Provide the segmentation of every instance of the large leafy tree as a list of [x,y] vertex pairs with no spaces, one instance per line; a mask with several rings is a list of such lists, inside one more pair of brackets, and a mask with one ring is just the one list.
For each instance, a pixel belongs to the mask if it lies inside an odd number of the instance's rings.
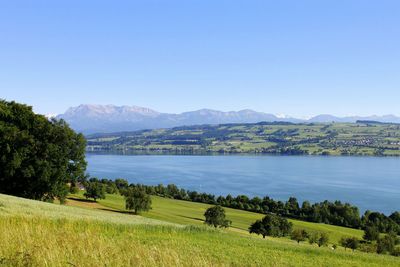
[[230,226],[231,225],[231,221],[226,219],[225,210],[220,206],[219,205],[212,207],[208,208],[204,214],[205,218],[205,223],[208,225],[216,227],[226,228]]
[[262,220],[258,220],[250,226],[249,231],[250,233],[254,233],[260,235],[261,235],[265,238],[267,236],[279,237],[286,236],[291,232],[292,228],[292,223],[288,222],[287,219],[286,219],[274,214],[267,214]]
[[87,183],[86,183],[85,187],[86,191],[84,194],[84,195],[87,199],[89,198],[93,198],[95,202],[98,199],[105,199],[106,190],[106,186],[103,184],[97,181],[91,181]]
[[133,210],[134,214],[138,214],[142,211],[148,211],[151,209],[151,205],[152,203],[151,198],[142,188],[134,187],[129,187],[126,191],[125,193],[126,207],[127,210]]
[[84,173],[86,168],[85,149],[86,142],[82,134],[77,134],[62,120],[49,120],[44,116],[35,114],[30,107],[22,104],[0,100],[0,193],[41,200],[51,200],[58,197],[63,202],[68,192],[66,185],[84,178]]

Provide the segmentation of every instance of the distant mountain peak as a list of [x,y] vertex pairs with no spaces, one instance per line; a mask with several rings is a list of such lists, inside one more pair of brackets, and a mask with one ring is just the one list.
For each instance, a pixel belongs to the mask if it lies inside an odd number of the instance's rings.
[[323,114],[315,116],[309,119],[299,119],[290,117],[286,115],[277,115],[255,111],[250,109],[245,109],[238,111],[230,111],[226,112],[212,109],[201,109],[194,111],[185,112],[178,114],[162,113],[148,108],[137,106],[126,106],[87,104],[82,104],[78,106],[69,108],[65,113],[57,116],[57,118],[62,118],[68,122],[73,129],[86,134],[95,133],[104,133],[150,129],[203,124],[253,123],[265,121],[268,122],[280,121],[298,123],[303,122],[318,123],[367,121],[388,122],[400,123],[400,118],[393,115],[376,116],[376,115],[365,117],[356,116],[338,117],[328,114]]

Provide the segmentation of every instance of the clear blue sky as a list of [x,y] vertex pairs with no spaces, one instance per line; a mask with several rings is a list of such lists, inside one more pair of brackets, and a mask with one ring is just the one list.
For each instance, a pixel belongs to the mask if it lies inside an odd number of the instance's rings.
[[203,108],[212,108],[222,110],[237,110],[246,108],[273,113],[281,113],[297,116],[308,116],[321,113],[340,115],[400,114],[400,1],[334,0],[297,1],[203,0],[83,1],[22,1],[15,0],[0,2],[0,98],[28,103],[41,113],[60,113],[70,106],[87,103],[146,106],[163,112],[178,112]]

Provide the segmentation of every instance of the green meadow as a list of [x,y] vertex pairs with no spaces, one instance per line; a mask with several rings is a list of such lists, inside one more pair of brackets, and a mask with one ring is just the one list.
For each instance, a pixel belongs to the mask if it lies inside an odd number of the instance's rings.
[[[261,215],[228,210],[228,217],[234,221],[234,230],[215,230],[202,224],[201,215],[206,205],[153,197],[153,210],[140,216],[129,214],[122,209],[122,198],[116,195],[108,195],[106,200],[95,203],[79,200],[79,196],[73,196],[66,206],[24,199],[0,194],[0,266],[399,266],[400,261],[397,257],[340,250],[335,251],[328,248],[318,248],[304,243],[299,245],[292,241],[272,238],[263,239],[244,234],[247,222],[259,217]],[[295,222],[296,226],[303,226],[299,222]]]
[[[143,213],[142,216],[172,223],[188,225],[203,225],[204,213],[211,205],[186,201],[172,199],[155,196],[152,196],[152,209],[148,212]],[[299,228],[304,229],[310,232],[325,232],[329,234],[331,244],[337,244],[342,236],[354,236],[361,239],[363,235],[363,231],[349,228],[324,224],[314,223],[296,220],[290,220],[293,224],[295,228]],[[226,212],[227,218],[232,221],[232,227],[227,230],[248,235],[248,229],[251,224],[257,220],[263,218],[264,215],[256,213],[229,208],[225,208]],[[120,211],[125,211],[125,204],[123,196],[112,194],[114,195],[107,195],[106,199],[97,201],[103,206]],[[83,198],[82,194],[75,197]]]

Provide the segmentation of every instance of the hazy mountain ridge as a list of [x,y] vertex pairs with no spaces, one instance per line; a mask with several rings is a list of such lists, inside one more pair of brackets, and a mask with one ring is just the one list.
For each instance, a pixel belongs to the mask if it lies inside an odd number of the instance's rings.
[[307,120],[254,111],[249,109],[225,112],[211,109],[203,109],[195,111],[191,111],[178,114],[162,113],[147,108],[136,106],[95,105],[94,105],[82,105],[70,108],[63,114],[57,116],[58,119],[62,118],[68,122],[73,129],[86,134],[97,133],[107,133],[125,131],[132,131],[145,129],[166,128],[188,125],[209,124],[244,123],[254,123],[264,121],[269,122],[278,121],[298,123],[301,122],[320,123],[329,122],[355,122],[358,120],[365,120],[383,122],[400,123],[400,117],[392,115],[378,116],[374,115],[365,117],[358,116],[338,117],[327,114],[318,115]]

